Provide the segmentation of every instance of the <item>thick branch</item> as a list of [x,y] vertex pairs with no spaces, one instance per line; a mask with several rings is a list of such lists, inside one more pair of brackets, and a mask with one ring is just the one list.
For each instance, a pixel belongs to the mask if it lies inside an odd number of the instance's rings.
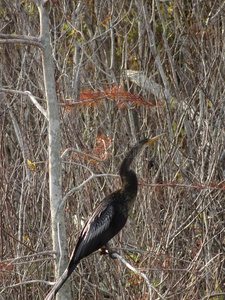
[[40,48],[42,47],[41,43],[40,38],[28,36],[22,35],[3,34],[0,34],[0,44],[18,43],[32,45],[36,46]]

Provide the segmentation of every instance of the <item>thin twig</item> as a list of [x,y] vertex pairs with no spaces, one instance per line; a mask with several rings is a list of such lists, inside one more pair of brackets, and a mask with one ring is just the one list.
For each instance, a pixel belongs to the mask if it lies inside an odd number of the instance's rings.
[[44,115],[47,120],[48,120],[48,115],[46,110],[42,107],[31,93],[32,92],[26,91],[21,91],[10,89],[8,89],[0,88],[0,92],[10,93],[14,94],[18,94],[22,95],[29,96],[29,97],[38,110]]
[[49,120],[48,118],[48,114],[46,110],[39,104],[35,98],[31,93],[32,92],[26,91],[24,93],[29,96],[29,97],[38,110],[44,115],[47,120]]
[[63,198],[59,207],[58,206],[58,211],[59,211],[64,207],[65,203],[69,196],[73,194],[75,192],[79,190],[91,180],[95,178],[107,176],[116,177],[118,177],[118,175],[110,174],[96,174],[92,173],[92,174],[89,178],[84,181],[78,186],[71,189]]
[[62,158],[67,155],[68,152],[72,151],[73,152],[77,152],[75,153],[81,154],[85,156],[90,158],[99,162],[103,162],[106,160],[103,160],[89,154],[83,152],[79,150],[72,148],[68,148],[62,153],[61,158]]
[[14,288],[22,285],[36,283],[42,283],[50,285],[54,285],[54,283],[49,281],[39,280],[33,280],[29,281],[24,281],[19,283],[13,284],[15,285],[11,285],[4,287],[1,291],[2,294],[6,289],[10,288]]
[[61,266],[62,254],[62,249],[61,245],[60,232],[59,225],[60,227],[59,221],[57,224],[57,231],[58,241],[59,255],[58,266]]
[[220,298],[218,297],[222,296],[220,297],[225,296],[225,293],[214,293],[216,294],[212,294],[204,297],[200,300],[207,300],[211,298],[216,298],[216,297]]
[[4,264],[8,262],[10,263],[11,262],[13,263],[19,260],[24,259],[30,258],[42,255],[56,254],[56,251],[50,250],[49,251],[45,251],[36,253],[29,255],[22,256],[11,259],[3,260],[2,259],[1,264]]

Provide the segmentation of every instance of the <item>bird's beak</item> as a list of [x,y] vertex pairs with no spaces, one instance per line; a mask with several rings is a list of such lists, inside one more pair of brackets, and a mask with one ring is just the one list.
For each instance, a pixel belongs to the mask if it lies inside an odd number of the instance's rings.
[[152,144],[153,143],[159,139],[160,137],[164,135],[164,133],[159,135],[158,135],[150,139],[146,142],[146,145]]

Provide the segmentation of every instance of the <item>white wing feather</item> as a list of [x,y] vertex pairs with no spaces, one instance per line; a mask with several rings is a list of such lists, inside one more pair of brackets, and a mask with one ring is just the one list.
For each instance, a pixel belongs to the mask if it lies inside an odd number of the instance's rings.
[[[92,217],[94,217],[93,219],[91,218],[90,220],[85,227],[86,227],[85,234],[83,237],[83,241],[86,243],[91,242],[89,241],[95,238],[95,237],[99,235],[106,230],[109,226],[111,221],[114,214],[114,211],[113,206],[108,206],[106,210],[102,212],[95,216]],[[91,234],[89,233],[91,230]]]

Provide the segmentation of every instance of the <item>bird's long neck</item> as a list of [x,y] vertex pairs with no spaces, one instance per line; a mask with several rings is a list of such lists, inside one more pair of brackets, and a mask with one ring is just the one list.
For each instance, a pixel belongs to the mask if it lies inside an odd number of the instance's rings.
[[131,164],[133,161],[133,160],[139,152],[140,150],[143,146],[146,143],[147,139],[144,139],[134,146],[126,155],[120,167],[120,171],[119,172],[123,183],[123,179],[126,179],[129,174]]
[[149,139],[144,139],[138,142],[126,155],[125,158],[122,163],[119,171],[121,178],[122,182],[122,186],[121,191],[124,195],[125,203],[127,204],[128,210],[130,210],[135,199],[137,194],[138,186],[138,182],[137,177],[134,171],[130,169],[131,164],[133,160],[143,147],[143,146],[149,142]]
[[130,196],[136,197],[137,192],[138,182],[137,177],[134,171],[130,169],[131,164],[133,161],[133,160],[137,154],[139,149],[139,145],[133,147],[127,154],[120,167],[120,169],[119,173],[121,177],[122,183],[122,191],[127,194],[130,194]]

